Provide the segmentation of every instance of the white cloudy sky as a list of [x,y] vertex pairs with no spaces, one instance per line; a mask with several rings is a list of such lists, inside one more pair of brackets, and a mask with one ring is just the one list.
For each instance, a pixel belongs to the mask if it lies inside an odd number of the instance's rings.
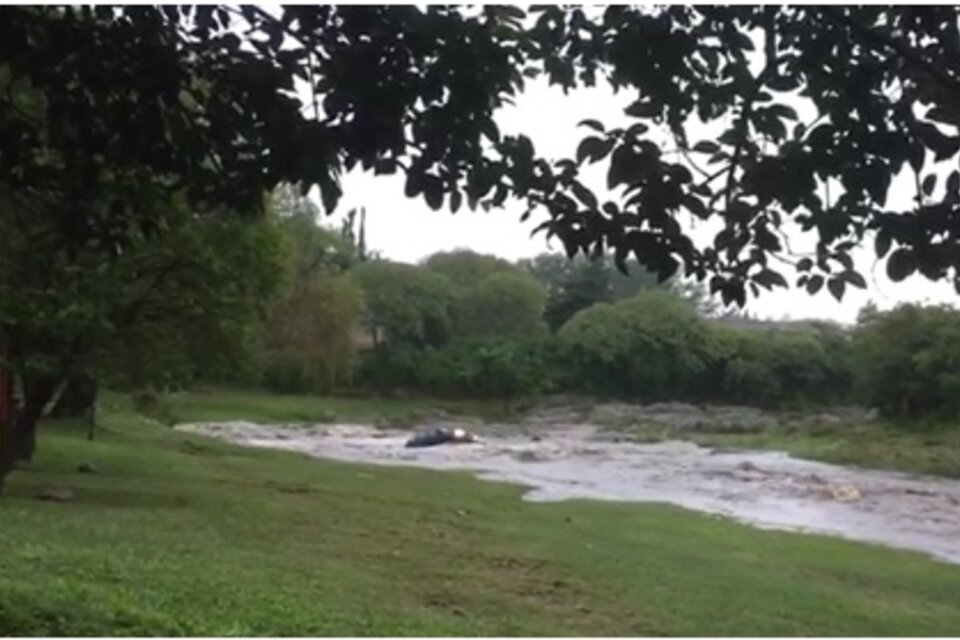
[[[365,207],[367,212],[367,239],[369,248],[395,260],[415,262],[436,251],[458,248],[468,248],[513,260],[549,250],[563,250],[557,240],[549,247],[543,234],[530,235],[538,221],[534,215],[526,224],[519,221],[523,209],[521,204],[508,202],[502,210],[469,212],[465,207],[455,215],[445,210],[431,211],[421,199],[413,200],[404,197],[402,176],[377,177],[354,173],[345,176],[343,183],[345,196],[331,222],[338,225],[342,213],[354,207]],[[578,91],[565,96],[561,89],[532,84],[512,107],[504,108],[497,118],[502,133],[524,133],[532,139],[539,153],[546,157],[571,157],[585,131],[576,124],[586,118],[596,118],[608,124],[624,119],[622,110],[632,99],[626,94],[615,95],[607,87]],[[747,309],[752,315],[771,318],[828,318],[847,323],[855,321],[858,309],[871,298],[883,309],[902,301],[937,303],[953,303],[957,296],[949,282],[932,283],[918,275],[896,284],[886,279],[884,265],[875,263],[871,248],[856,255],[857,264],[869,283],[867,291],[849,290],[842,303],[836,302],[824,288],[813,297],[800,290],[765,292],[757,299],[749,299]],[[813,245],[799,235],[788,231],[795,252]],[[906,205],[913,191],[905,187],[900,193],[894,193],[891,199]],[[697,237],[712,237],[710,229],[693,229]],[[789,266],[783,272],[789,282],[796,280]],[[598,180],[590,180],[590,185],[603,184]],[[594,178],[602,177],[602,165]]]

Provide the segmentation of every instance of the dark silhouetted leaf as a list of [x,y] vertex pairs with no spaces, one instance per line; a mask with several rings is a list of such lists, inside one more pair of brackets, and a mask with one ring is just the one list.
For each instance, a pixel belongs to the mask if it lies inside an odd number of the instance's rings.
[[839,274],[846,282],[855,287],[862,289],[866,289],[866,282],[863,276],[859,273],[853,270],[849,270]]
[[704,153],[715,153],[720,150],[720,146],[716,143],[712,141],[700,141],[695,144],[692,148],[693,151]]
[[643,117],[645,118],[659,115],[661,108],[657,104],[643,102],[638,100],[630,105],[625,109],[625,114],[635,117]]
[[845,281],[838,277],[834,277],[828,281],[827,286],[830,293],[838,302],[842,300],[845,288]]
[[892,239],[890,233],[884,230],[880,230],[877,234],[875,240],[875,251],[879,259],[882,258],[887,254],[891,247]]
[[594,194],[588,189],[578,182],[574,182],[572,188],[574,195],[585,205],[592,210],[596,210],[598,207],[598,201]]
[[603,139],[596,137],[588,137],[581,141],[578,147],[576,155],[577,162],[581,164],[588,159],[592,162],[596,162],[606,156],[611,149],[614,143],[613,139]]
[[917,264],[915,256],[909,249],[904,248],[900,248],[891,253],[886,268],[888,277],[895,282],[900,282],[913,273],[917,269]]
[[605,131],[603,124],[596,120],[592,119],[585,119],[580,122],[577,126],[585,126],[590,128],[600,133],[604,133]]
[[774,287],[787,287],[787,282],[781,274],[768,268],[763,270],[753,277],[753,281],[767,289],[771,289]]

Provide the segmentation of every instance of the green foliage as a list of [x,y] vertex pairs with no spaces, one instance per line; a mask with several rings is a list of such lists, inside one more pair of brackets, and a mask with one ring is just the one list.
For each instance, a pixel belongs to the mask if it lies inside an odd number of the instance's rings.
[[813,402],[843,401],[850,391],[848,375],[849,363],[843,360],[846,341],[840,337],[831,341],[815,331],[730,329],[720,326],[713,330],[717,346],[706,386],[703,390],[708,396],[724,401],[763,406],[800,405]]
[[459,335],[474,337],[519,337],[535,335],[544,331],[545,327],[542,319],[547,295],[542,286],[529,275],[518,272],[501,271],[485,276],[462,294],[455,310],[456,329]]
[[319,224],[319,212],[309,198],[297,195],[288,188],[278,190],[274,195],[273,210],[279,218],[278,223],[282,230],[289,262],[286,269],[288,283],[292,284],[307,279],[319,273],[335,274],[349,269],[357,260],[355,248],[340,234]]
[[464,249],[434,253],[424,261],[424,266],[429,270],[447,277],[458,289],[474,287],[487,276],[500,272],[517,270],[507,261],[492,255],[478,253]]
[[356,349],[357,328],[363,303],[363,290],[348,276],[317,275],[296,285],[271,311],[265,330],[263,359],[264,383],[270,388],[281,391],[329,391],[337,385],[349,382],[352,374]]
[[698,310],[705,314],[713,311],[713,307],[707,295],[701,286],[676,279],[658,282],[656,275],[636,266],[623,274],[608,256],[592,257],[577,255],[572,258],[556,253],[543,253],[530,260],[521,261],[520,265],[531,273],[546,288],[548,296],[543,318],[554,332],[577,312],[599,302],[608,302],[630,298],[643,291],[657,288],[672,291],[694,303]]
[[360,264],[352,270],[351,274],[363,289],[365,296],[364,325],[373,336],[376,344],[386,343],[394,348],[404,344],[416,347],[439,346],[449,338],[452,330],[451,317],[455,291],[447,278],[423,267],[380,260],[372,260]]
[[611,303],[602,303],[579,312],[558,332],[560,344],[574,372],[575,379],[590,390],[649,398],[678,397],[693,388],[694,380],[708,366],[714,347],[710,330],[690,304],[665,291],[647,291],[627,300]]
[[888,312],[873,312],[862,315],[854,334],[855,369],[857,384],[863,398],[889,416],[899,418],[914,418],[922,416],[934,416],[955,419],[960,413],[960,312],[948,306],[923,307],[906,304]]
[[298,193],[291,186],[284,186],[274,192],[271,204],[286,247],[285,288],[269,309],[269,315],[260,335],[259,365],[263,384],[272,389],[285,392],[326,391],[350,381],[359,337],[359,322],[363,304],[363,290],[347,272],[359,259],[352,243],[341,234],[318,224],[319,211],[309,198]]
[[357,382],[369,388],[383,391],[397,389],[417,390],[448,397],[512,399],[551,390],[554,385],[554,373],[551,367],[552,360],[551,343],[545,340],[496,337],[482,338],[462,338],[454,340],[441,347],[422,350],[406,346],[391,347],[365,354],[358,369]]
[[506,398],[529,393],[543,386],[544,368],[531,340],[545,333],[542,319],[546,297],[543,286],[522,269],[496,257],[463,250],[432,255],[421,267],[380,261],[370,261],[355,268],[352,273],[364,287],[367,301],[366,324],[375,338],[375,350],[362,358],[357,378],[364,386],[382,390],[398,388],[428,390],[436,393]]
[[544,319],[551,331],[555,331],[577,312],[599,302],[609,301],[612,297],[608,268],[602,260],[590,260],[582,256],[576,256],[573,260],[556,253],[542,253],[531,260],[520,263],[547,289],[547,299],[544,312]]
[[[511,196],[550,216],[541,228],[559,237],[570,254],[612,249],[618,265],[632,256],[665,279],[677,273],[703,280],[728,303],[744,304],[747,293],[788,285],[769,257],[789,252],[780,234],[783,221],[792,220],[817,241],[818,256],[796,261],[796,286],[841,297],[847,288],[866,286],[850,255],[870,231],[894,281],[918,272],[929,279],[956,278],[953,256],[960,237],[950,223],[958,207],[959,169],[939,177],[932,164],[956,159],[960,146],[956,128],[958,8],[950,6],[925,9],[921,19],[912,7],[851,6],[615,7],[589,12],[577,7],[491,7],[469,12],[452,6],[288,7],[273,11],[210,5],[199,7],[6,7],[0,15],[0,130],[5,154],[0,186],[72,210],[54,218],[65,242],[105,241],[112,254],[134,234],[156,229],[156,220],[138,208],[143,193],[179,191],[196,211],[249,211],[281,181],[318,188],[326,210],[341,199],[340,174],[356,167],[379,174],[405,173],[405,195],[422,199],[430,208],[499,207]],[[525,135],[501,135],[492,114],[523,90],[530,76],[569,89],[600,83],[641,96],[624,110],[632,124],[614,129],[593,118],[573,157],[554,162],[540,156]],[[900,212],[887,210],[888,193],[903,177],[916,184],[916,201]],[[580,166],[588,161],[606,168],[606,201],[581,182]],[[677,220],[686,215],[723,224],[711,241],[698,241]],[[313,92],[306,109],[295,90],[296,82],[308,82]],[[801,121],[797,100],[804,101],[812,119]]]
[[455,296],[451,312],[452,334],[459,337],[525,336],[542,331],[543,325],[542,319],[546,298],[545,289],[521,267],[491,255],[479,254],[468,250],[434,253],[423,264],[430,271],[442,275],[449,280]]
[[545,365],[545,342],[498,337],[468,339],[454,342],[445,347],[425,354],[422,361],[421,380],[425,387],[437,393],[505,399],[534,394],[550,388],[549,370]]
[[[150,214],[163,222],[164,232],[131,238],[121,256],[109,260],[96,242],[68,250],[47,217],[14,207],[0,212],[0,224],[10,233],[0,233],[0,298],[3,302],[0,320],[15,347],[15,362],[19,372],[57,376],[86,371],[113,385],[123,387],[182,385],[197,377],[219,376],[241,365],[270,298],[282,278],[283,247],[279,232],[271,220],[196,215],[182,203]],[[163,205],[145,199],[144,208]]]

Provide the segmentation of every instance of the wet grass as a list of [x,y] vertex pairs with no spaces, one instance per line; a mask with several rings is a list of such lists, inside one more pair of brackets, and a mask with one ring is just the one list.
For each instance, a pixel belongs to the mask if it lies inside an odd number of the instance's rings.
[[[84,440],[84,426],[70,421],[45,423],[36,462],[11,476],[0,510],[0,634],[7,635],[707,635],[955,635],[960,627],[960,569],[913,553],[819,536],[760,531],[720,519],[662,506],[585,502],[538,504],[521,502],[519,487],[479,481],[466,474],[353,465],[311,460],[297,454],[248,449],[177,432],[136,415],[115,397],[101,412],[102,428],[95,443]],[[70,488],[77,498],[67,503],[40,502],[33,495],[50,485]],[[197,414],[226,416],[238,406],[192,399],[188,406]],[[94,462],[99,474],[76,473],[80,461]],[[262,418],[278,410],[275,405],[257,414],[231,417]]]
[[[453,414],[477,416],[492,420],[503,419],[511,415],[511,408],[501,403],[476,400],[444,400],[424,398],[398,398],[340,397],[273,394],[261,391],[212,388],[207,390],[168,394],[162,397],[157,408],[157,417],[168,423],[194,422],[241,419],[263,422],[322,422],[345,421],[373,422],[379,420],[402,424],[410,424],[433,411],[441,410]],[[107,396],[115,402],[119,401],[120,395]]]

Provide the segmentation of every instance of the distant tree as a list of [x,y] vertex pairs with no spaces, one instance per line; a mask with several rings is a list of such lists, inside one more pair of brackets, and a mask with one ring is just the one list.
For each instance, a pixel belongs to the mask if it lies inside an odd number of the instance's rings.
[[453,251],[437,252],[427,257],[423,263],[426,268],[446,277],[458,288],[469,288],[475,286],[485,277],[495,273],[517,269],[506,260],[489,254],[482,254],[466,249],[458,249]]
[[[711,398],[753,405],[768,406],[811,403],[839,399],[849,392],[849,363],[828,351],[829,342],[814,330],[794,331],[773,328],[765,329],[737,329],[720,326],[713,329],[715,347],[711,367],[716,369],[717,377],[713,382],[714,388],[704,390]],[[840,342],[831,344],[836,349],[843,348]]]
[[856,379],[864,400],[891,417],[910,418],[929,416],[956,418],[960,413],[960,311],[946,306],[923,307],[906,303],[889,312],[876,311],[862,315],[854,333],[853,346]]
[[592,260],[580,255],[572,259],[557,253],[542,253],[530,260],[521,261],[521,265],[531,273],[546,288],[547,296],[544,312],[544,319],[551,330],[555,331],[577,312],[594,304],[611,301],[614,297],[609,268],[603,260],[596,259]]
[[534,336],[544,331],[546,327],[542,319],[546,300],[546,290],[531,276],[522,272],[502,271],[489,274],[481,279],[458,300],[454,318],[454,327],[457,334],[470,337],[487,337],[491,336],[510,337]]
[[436,253],[428,257],[423,264],[430,271],[445,276],[450,282],[455,295],[452,312],[453,334],[459,337],[501,336],[516,335],[541,329],[546,295],[544,287],[522,267],[495,256],[462,249],[453,251]]
[[451,284],[446,277],[424,267],[381,260],[372,260],[359,264],[350,272],[364,291],[365,305],[363,317],[365,327],[370,331],[377,346],[390,346],[407,345],[416,347],[439,346],[449,339],[452,331],[451,316],[454,300],[454,292]]
[[354,244],[340,232],[320,226],[315,206],[308,198],[289,188],[282,188],[275,193],[272,204],[279,217],[279,225],[287,250],[284,287],[281,294],[272,305],[261,337],[263,374],[268,385],[284,391],[328,391],[335,385],[348,381],[352,373],[363,304],[363,291],[347,272],[358,260]]
[[283,185],[272,194],[271,210],[279,217],[285,240],[289,248],[288,253],[291,263],[288,270],[290,278],[302,280],[320,272],[333,274],[345,271],[358,261],[356,249],[350,239],[332,229],[321,226],[320,221],[319,209],[308,197],[301,195],[293,188],[288,185]]
[[704,287],[697,283],[671,279],[659,283],[657,275],[635,267],[624,273],[618,270],[609,256],[590,257],[578,255],[571,259],[556,253],[543,253],[530,260],[523,260],[520,264],[546,286],[548,297],[544,317],[551,329],[555,331],[578,311],[597,303],[624,299],[632,297],[643,291],[658,288],[675,292],[678,296],[692,301],[698,310],[705,315],[714,313],[716,307]]
[[575,378],[588,390],[647,398],[683,397],[695,386],[697,377],[705,371],[713,355],[714,344],[710,330],[690,304],[667,291],[651,290],[615,303],[601,303],[578,312],[560,330],[558,336],[568,362],[575,372]]
[[356,350],[356,335],[363,303],[363,294],[359,286],[346,275],[335,276],[319,274],[297,283],[272,309],[265,330],[263,360],[265,383],[278,390],[328,392],[337,385],[351,381]]

